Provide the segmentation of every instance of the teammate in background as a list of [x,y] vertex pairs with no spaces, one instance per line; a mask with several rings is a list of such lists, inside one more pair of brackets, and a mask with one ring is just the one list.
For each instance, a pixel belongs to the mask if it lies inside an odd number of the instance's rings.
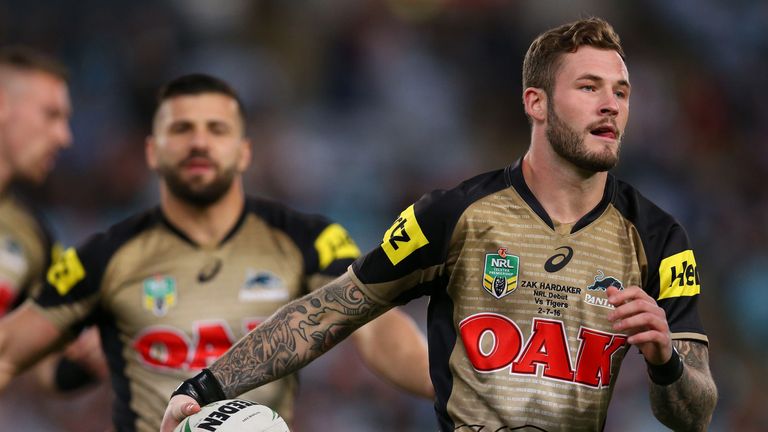
[[[18,182],[40,184],[46,179],[54,164],[57,153],[70,145],[72,136],[68,123],[71,111],[65,68],[55,60],[30,48],[19,46],[0,47],[0,317],[40,291],[54,251],[54,243],[46,222],[12,187]],[[105,370],[103,360],[90,354],[86,348],[98,346],[98,333],[89,330],[74,344],[67,348],[67,354],[57,361],[49,361],[51,368],[39,369],[38,377],[44,377],[44,386],[60,390],[69,390],[81,387],[102,376]]]
[[452,190],[431,192],[405,210],[385,234],[379,247],[354,262],[347,272],[329,285],[283,307],[207,369],[181,385],[167,408],[162,431],[167,432],[200,404],[231,397],[300,369],[358,327],[394,306],[419,296],[430,295],[429,312],[430,367],[436,395],[436,413],[441,430],[601,430],[621,361],[631,345],[637,347],[647,361],[651,402],[655,417],[673,430],[706,430],[718,395],[708,367],[708,342],[697,313],[700,285],[694,255],[684,229],[669,215],[607,172],[618,162],[620,142],[628,119],[631,86],[619,38],[607,22],[591,17],[555,28],[540,35],[530,46],[523,64],[523,105],[531,126],[531,143],[525,157],[508,167],[472,178]]
[[[134,216],[87,240],[80,248],[67,250],[48,272],[48,283],[39,298],[22,306],[18,312],[0,323],[0,387],[42,353],[54,348],[67,332],[91,323],[99,326],[116,396],[113,413],[114,424],[118,431],[158,431],[167,399],[179,382],[209,365],[245,333],[284,304],[338,277],[360,252],[343,227],[319,216],[301,214],[277,203],[244,196],[242,177],[251,160],[251,144],[245,135],[245,114],[239,97],[226,83],[206,75],[188,75],[170,82],[161,92],[151,135],[146,142],[146,161],[160,176],[160,206]],[[401,312],[394,311],[356,332],[355,342],[366,363],[404,389],[432,398],[425,341],[414,322]],[[243,396],[270,406],[290,422],[297,381],[293,375]],[[290,344],[293,336],[272,334]],[[293,345],[276,346],[277,350],[293,351]]]

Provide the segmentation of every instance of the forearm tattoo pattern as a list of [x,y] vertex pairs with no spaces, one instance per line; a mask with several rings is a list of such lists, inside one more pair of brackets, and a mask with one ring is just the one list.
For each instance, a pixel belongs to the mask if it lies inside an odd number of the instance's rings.
[[220,383],[227,397],[234,397],[299,369],[341,341],[362,325],[386,311],[386,307],[370,301],[351,280],[348,276],[344,275],[322,288],[285,306],[247,335],[218,360],[210,368]]
[[685,341],[674,341],[675,345],[685,364],[685,370],[679,381],[667,386],[661,386],[650,383],[650,389],[651,405],[655,416],[664,424],[674,430],[699,431],[706,430],[711,419],[717,399],[717,390],[709,369],[708,352],[706,345],[697,342]]

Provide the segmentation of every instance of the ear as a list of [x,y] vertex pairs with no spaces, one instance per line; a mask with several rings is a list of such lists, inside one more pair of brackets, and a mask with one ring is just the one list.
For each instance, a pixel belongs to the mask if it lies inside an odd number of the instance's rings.
[[524,90],[523,97],[523,101],[526,114],[535,121],[544,121],[547,117],[548,102],[546,92],[542,89],[533,87],[529,87]]
[[244,136],[241,140],[241,149],[240,158],[238,162],[238,169],[241,173],[246,171],[250,165],[252,160],[252,141]]
[[149,135],[145,140],[145,156],[147,164],[152,170],[156,170],[157,166],[156,147],[156,140],[153,135]]

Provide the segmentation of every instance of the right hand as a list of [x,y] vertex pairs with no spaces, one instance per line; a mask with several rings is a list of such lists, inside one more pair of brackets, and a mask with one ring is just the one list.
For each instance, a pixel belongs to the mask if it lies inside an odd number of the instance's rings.
[[201,408],[195,399],[185,395],[179,394],[171,398],[164,414],[161,425],[160,432],[173,432],[174,428],[178,425],[187,417],[200,411]]

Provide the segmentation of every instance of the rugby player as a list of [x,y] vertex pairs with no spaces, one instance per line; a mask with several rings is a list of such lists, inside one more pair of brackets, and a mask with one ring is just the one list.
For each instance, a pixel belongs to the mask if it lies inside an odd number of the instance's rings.
[[[49,270],[41,295],[21,306],[17,313],[0,322],[0,388],[43,353],[53,349],[69,333],[91,323],[99,328],[115,394],[113,421],[117,431],[158,431],[168,397],[179,382],[211,364],[237,340],[281,306],[340,276],[360,252],[343,227],[320,216],[300,213],[278,203],[244,195],[242,175],[251,161],[251,144],[246,135],[246,115],[240,98],[228,84],[209,75],[195,74],[178,78],[161,89],[151,134],[146,141],[146,160],[160,178],[160,206],[135,215],[86,241],[81,247],[66,250]],[[433,397],[427,362],[426,343],[414,322],[397,309],[358,331],[354,340],[366,364],[401,387],[426,397]],[[297,386],[296,376],[290,376],[242,396],[272,407],[290,423]],[[291,344],[292,335],[270,335]],[[294,347],[287,345],[275,349],[292,351]]]
[[631,87],[622,47],[612,27],[600,18],[587,18],[546,31],[531,43],[523,64],[523,104],[532,129],[528,152],[510,166],[469,179],[453,189],[431,192],[406,209],[383,236],[380,246],[354,262],[347,272],[331,284],[285,306],[199,375],[182,383],[168,405],[161,432],[168,432],[201,404],[233,396],[296,371],[368,321],[398,304],[429,294],[429,333],[430,369],[436,395],[435,407],[440,431],[561,430],[601,431],[621,361],[631,345],[641,352],[647,364],[651,405],[656,419],[673,430],[706,430],[718,396],[708,365],[708,342],[697,309],[701,286],[693,251],[682,225],[631,187],[607,172],[618,162],[620,144],[628,119]]

